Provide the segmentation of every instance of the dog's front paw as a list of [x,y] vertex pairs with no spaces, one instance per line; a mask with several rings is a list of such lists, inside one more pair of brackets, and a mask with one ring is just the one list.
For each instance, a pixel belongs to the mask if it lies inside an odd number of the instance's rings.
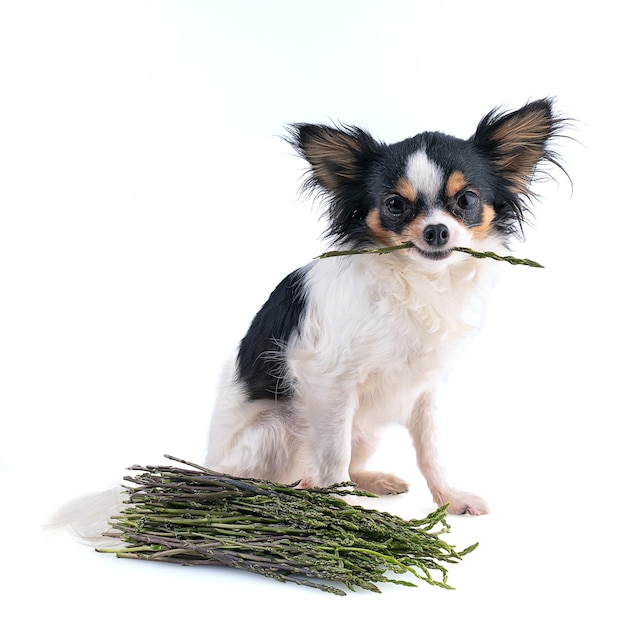
[[363,471],[352,473],[350,477],[358,489],[380,495],[394,495],[407,492],[409,488],[408,483],[396,476],[387,473]]
[[478,496],[465,492],[453,491],[442,495],[434,499],[437,504],[441,506],[447,503],[449,504],[447,511],[449,514],[462,515],[466,514],[478,516],[489,512],[489,508],[485,500]]

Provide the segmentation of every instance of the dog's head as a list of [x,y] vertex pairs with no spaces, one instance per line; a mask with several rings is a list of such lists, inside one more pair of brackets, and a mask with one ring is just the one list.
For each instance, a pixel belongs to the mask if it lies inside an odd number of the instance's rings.
[[327,202],[328,236],[335,242],[347,248],[383,247],[409,242],[415,245],[407,254],[435,261],[449,259],[455,246],[470,246],[483,249],[490,240],[504,244],[510,236],[521,233],[526,210],[532,195],[531,185],[545,163],[560,164],[550,144],[564,126],[564,121],[554,114],[552,100],[544,99],[529,103],[519,110],[507,113],[493,110],[482,119],[472,137],[463,140],[437,132],[425,132],[391,145],[377,141],[362,129],[350,126],[332,127],[324,125],[300,124],[290,127],[290,142],[310,165],[305,187],[323,194]]

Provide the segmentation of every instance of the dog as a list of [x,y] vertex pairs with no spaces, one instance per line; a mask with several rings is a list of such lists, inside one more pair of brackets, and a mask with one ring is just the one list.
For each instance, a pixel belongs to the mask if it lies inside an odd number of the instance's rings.
[[253,320],[236,353],[224,369],[210,425],[205,466],[218,472],[281,482],[299,481],[300,487],[322,486],[351,481],[360,489],[379,494],[406,493],[409,484],[392,474],[368,471],[364,464],[375,450],[383,427],[396,422],[406,427],[415,448],[417,463],[437,506],[448,504],[448,513],[478,515],[489,511],[483,498],[451,487],[442,472],[434,439],[434,413],[441,387],[456,357],[479,327],[497,264],[454,250],[464,246],[479,251],[505,252],[513,238],[523,237],[523,226],[535,195],[532,184],[553,165],[564,170],[554,146],[565,125],[551,98],[543,98],[512,111],[494,109],[484,116],[467,141],[438,132],[425,132],[391,145],[378,141],[358,126],[297,124],[287,127],[287,140],[309,165],[303,188],[325,202],[326,238],[337,251],[359,251],[408,243],[411,247],[384,254],[356,254],[317,259],[288,275],[271,294]]

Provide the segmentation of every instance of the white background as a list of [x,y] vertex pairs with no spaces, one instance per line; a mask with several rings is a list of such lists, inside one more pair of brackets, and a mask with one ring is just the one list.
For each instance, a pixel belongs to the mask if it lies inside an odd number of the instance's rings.
[[[245,623],[387,622],[511,624],[618,623],[614,600],[619,580],[619,476],[617,423],[619,419],[619,220],[618,19],[610,2],[323,1],[150,2],[4,2],[0,9],[0,511],[2,546],[2,610],[11,624],[42,623],[84,624]],[[468,137],[482,116],[495,105],[520,106],[529,99],[556,95],[561,112],[576,119],[575,142],[561,146],[574,189],[564,179],[541,186],[535,226],[514,253],[541,261],[546,270],[506,266],[480,339],[464,357],[447,387],[441,417],[443,456],[447,472],[458,486],[485,495],[493,510],[488,517],[454,519],[450,540],[461,547],[480,540],[480,548],[451,570],[450,580],[458,590],[387,587],[381,595],[360,592],[344,599],[235,572],[129,562],[98,554],[67,537],[39,533],[39,525],[66,499],[109,485],[132,463],[160,463],[165,452],[201,462],[219,367],[277,281],[324,250],[317,210],[296,197],[302,165],[280,138],[286,123],[339,121],[366,127],[380,140],[396,141],[426,129]],[[411,480],[411,493],[378,504],[405,517],[420,517],[433,508],[403,432],[388,432],[377,466],[398,471]]]

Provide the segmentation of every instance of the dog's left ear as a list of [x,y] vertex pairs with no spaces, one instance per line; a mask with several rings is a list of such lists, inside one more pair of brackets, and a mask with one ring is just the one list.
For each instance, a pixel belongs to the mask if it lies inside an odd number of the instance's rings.
[[528,196],[530,185],[534,178],[538,166],[545,160],[559,166],[556,154],[550,149],[550,143],[564,126],[564,120],[555,116],[553,109],[553,100],[548,98],[531,102],[515,112],[500,114],[496,108],[481,120],[474,135],[470,140],[476,148],[488,156],[497,173],[508,182],[514,193]]
[[300,155],[307,160],[311,167],[308,187],[319,185],[324,191],[337,196],[353,184],[361,183],[367,174],[369,165],[380,146],[366,131],[353,126],[344,126],[340,128],[313,124],[297,124],[289,127],[289,141]]

